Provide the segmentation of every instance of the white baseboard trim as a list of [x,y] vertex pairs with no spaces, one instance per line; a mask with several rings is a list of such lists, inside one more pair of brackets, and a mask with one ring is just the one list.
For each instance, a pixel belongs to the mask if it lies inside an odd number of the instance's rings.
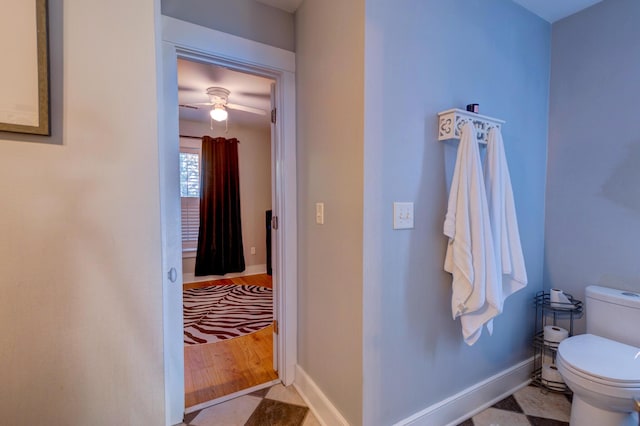
[[454,426],[489,407],[530,383],[530,374],[533,369],[533,357],[472,386],[411,416],[396,423],[395,426],[403,426],[407,425],[416,426],[445,425]]
[[298,365],[296,365],[296,372],[294,382],[294,386],[305,402],[314,414],[317,419],[322,426],[349,426],[348,422],[304,370]]
[[187,272],[183,273],[183,283],[190,283],[207,281],[216,280],[227,278],[233,278],[251,275],[262,274],[266,273],[266,264],[261,264],[257,265],[251,265],[246,267],[245,271],[238,273],[230,273],[223,276],[218,276],[214,275],[208,276],[195,276],[193,272]]

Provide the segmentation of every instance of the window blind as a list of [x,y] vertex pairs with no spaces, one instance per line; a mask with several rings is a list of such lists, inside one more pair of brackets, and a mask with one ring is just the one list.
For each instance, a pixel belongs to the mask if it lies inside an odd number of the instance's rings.
[[199,203],[200,199],[195,197],[181,197],[182,236],[183,250],[195,250],[197,247],[199,227]]

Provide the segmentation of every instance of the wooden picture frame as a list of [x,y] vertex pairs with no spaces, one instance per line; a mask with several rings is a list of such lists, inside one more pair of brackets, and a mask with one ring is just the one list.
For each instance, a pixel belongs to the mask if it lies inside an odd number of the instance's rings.
[[1,0],[3,12],[0,21],[0,53],[2,57],[2,65],[0,69],[0,131],[42,135],[50,135],[49,65],[48,40],[48,10],[47,0]]

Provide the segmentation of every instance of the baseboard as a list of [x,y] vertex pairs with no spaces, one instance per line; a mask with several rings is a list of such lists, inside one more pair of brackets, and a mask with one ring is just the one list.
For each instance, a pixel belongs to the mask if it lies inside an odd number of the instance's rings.
[[489,407],[530,383],[530,374],[533,369],[533,357],[472,386],[407,418],[396,423],[395,426],[402,426],[406,425],[417,426],[444,425],[451,426],[456,425]]
[[299,365],[296,365],[296,370],[294,386],[305,402],[314,414],[317,419],[322,426],[349,426],[348,422],[309,376]]
[[260,264],[258,265],[251,265],[246,267],[245,271],[238,273],[230,273],[223,276],[217,276],[213,275],[209,276],[195,276],[193,272],[183,272],[183,284],[190,283],[208,281],[221,279],[228,278],[233,278],[251,275],[262,274],[266,273],[266,264]]

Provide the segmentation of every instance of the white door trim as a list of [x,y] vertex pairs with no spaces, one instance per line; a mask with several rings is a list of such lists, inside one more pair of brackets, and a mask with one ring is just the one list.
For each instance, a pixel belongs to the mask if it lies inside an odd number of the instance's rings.
[[[158,73],[162,81],[158,97],[159,109],[159,148],[161,185],[166,185],[167,177],[177,176],[178,164],[177,57],[197,59],[276,79],[276,106],[278,110],[278,142],[274,150],[275,182],[276,203],[273,207],[273,214],[279,217],[279,229],[273,232],[277,251],[274,255],[274,284],[279,287],[278,315],[279,323],[278,356],[278,371],[280,380],[287,386],[293,383],[297,361],[297,216],[295,113],[295,53],[167,17],[162,15],[162,56]],[[174,213],[179,211],[179,196],[172,200],[172,192],[161,188],[161,208],[163,244],[163,266],[177,265],[179,279],[174,283],[164,280],[163,314],[164,326],[164,358],[166,425],[181,423],[184,410],[184,367],[182,333],[178,336],[178,323],[181,331],[182,311],[181,291],[177,294],[177,285],[181,290],[181,253],[176,253],[173,233],[179,232]]]

